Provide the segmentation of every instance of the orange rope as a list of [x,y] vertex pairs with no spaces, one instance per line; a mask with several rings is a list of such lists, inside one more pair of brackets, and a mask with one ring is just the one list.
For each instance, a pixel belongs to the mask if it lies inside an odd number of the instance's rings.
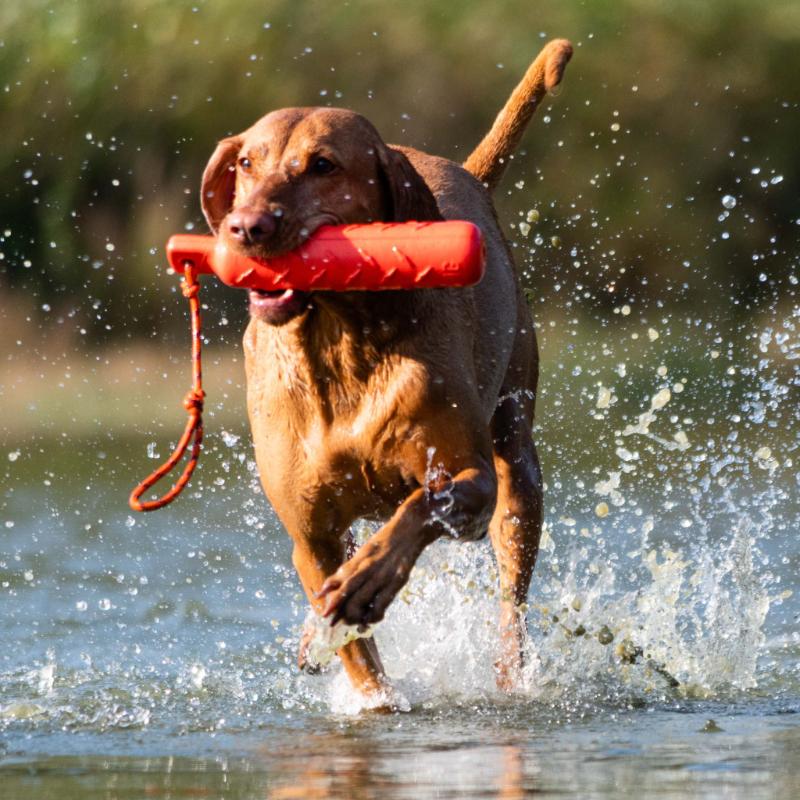
[[[170,458],[136,487],[132,492],[129,499],[129,506],[136,511],[149,511],[158,509],[168,504],[177,497],[189,481],[199,458],[203,435],[202,411],[205,394],[202,388],[201,347],[201,324],[199,296],[199,285],[193,263],[186,261],[184,265],[184,278],[181,283],[182,292],[189,301],[192,327],[192,348],[193,382],[192,389],[187,393],[183,404],[189,415],[184,432]],[[169,491],[160,498],[149,501],[140,501],[141,496],[164,476],[171,472],[184,455],[192,438],[193,440],[191,455],[180,477]]]

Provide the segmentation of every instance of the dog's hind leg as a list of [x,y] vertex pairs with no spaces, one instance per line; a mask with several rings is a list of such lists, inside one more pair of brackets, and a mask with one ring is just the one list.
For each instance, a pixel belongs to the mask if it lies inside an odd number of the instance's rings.
[[538,551],[542,520],[542,481],[538,458],[532,436],[533,407],[534,399],[532,389],[519,391],[502,398],[493,417],[494,461],[498,484],[497,502],[489,530],[498,565],[501,593],[500,627],[500,654],[495,666],[498,687],[507,691],[520,687],[523,652],[526,638],[525,604]]

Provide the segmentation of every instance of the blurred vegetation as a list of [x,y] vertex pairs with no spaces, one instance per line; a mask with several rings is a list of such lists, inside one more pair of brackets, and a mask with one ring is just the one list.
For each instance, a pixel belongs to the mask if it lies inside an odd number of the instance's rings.
[[[0,151],[1,323],[22,313],[63,334],[101,343],[117,338],[161,337],[168,325],[186,325],[171,277],[164,274],[162,247],[169,234],[186,229],[205,231],[198,200],[199,176],[217,138],[244,128],[267,110],[286,105],[339,104],[366,114],[390,142],[417,146],[461,161],[479,139],[536,52],[549,37],[566,36],[577,46],[562,89],[541,111],[497,195],[506,226],[535,208],[541,216],[528,235],[509,229],[538,310],[608,319],[609,307],[628,303],[639,309],[690,308],[708,316],[753,314],[764,303],[782,302],[797,264],[800,229],[800,118],[796,77],[800,74],[800,4],[795,0],[705,0],[598,0],[570,3],[408,1],[400,6],[381,0],[328,3],[317,0],[178,1],[174,0],[10,0],[0,6],[0,64],[4,109]],[[206,297],[236,324],[244,305],[237,293],[210,286]],[[724,209],[721,198],[730,194],[736,207]]]

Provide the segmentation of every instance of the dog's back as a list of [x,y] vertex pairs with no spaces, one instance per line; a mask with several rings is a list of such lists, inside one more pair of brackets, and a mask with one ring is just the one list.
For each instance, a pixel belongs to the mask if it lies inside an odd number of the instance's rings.
[[460,300],[472,308],[469,331],[474,339],[474,360],[477,380],[487,419],[491,417],[499,395],[520,389],[515,383],[530,383],[529,375],[506,376],[512,361],[527,365],[525,372],[536,372],[538,358],[529,312],[520,288],[511,253],[500,228],[491,199],[491,193],[498,183],[532,116],[544,96],[561,82],[564,70],[572,55],[572,46],[567,40],[550,41],[533,62],[497,116],[489,131],[462,165],[409,148],[397,147],[409,160],[433,193],[442,216],[446,219],[464,219],[479,225],[484,235],[487,257],[487,278],[472,290],[459,292]]
[[[490,194],[482,184],[463,167],[449,160],[406,148],[398,148],[403,152],[434,194],[443,218],[467,220],[477,225],[482,230],[486,251],[486,278],[471,289],[447,290],[439,293],[449,295],[460,305],[467,324],[458,330],[458,335],[473,339],[472,353],[478,388],[487,422],[493,413],[510,358],[521,315],[528,315],[518,287],[518,281],[512,257],[497,220]],[[431,313],[442,314],[434,305]]]

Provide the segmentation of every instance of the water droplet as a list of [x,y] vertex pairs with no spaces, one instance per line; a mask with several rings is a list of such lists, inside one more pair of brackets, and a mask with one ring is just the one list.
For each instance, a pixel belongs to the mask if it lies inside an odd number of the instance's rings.
[[240,436],[224,430],[221,432],[221,436],[225,445],[229,447],[235,446],[240,440]]
[[603,625],[598,633],[597,637],[600,644],[607,645],[611,643],[614,639],[614,635],[607,625]]
[[601,409],[605,409],[609,407],[612,399],[612,393],[610,389],[601,385],[598,389],[598,394],[596,402],[596,408]]
[[730,210],[736,207],[737,202],[735,198],[731,194],[727,194],[722,197],[722,204],[724,208]]
[[671,399],[671,392],[669,388],[663,388],[655,395],[653,397],[651,401],[651,408],[655,410],[663,408]]

